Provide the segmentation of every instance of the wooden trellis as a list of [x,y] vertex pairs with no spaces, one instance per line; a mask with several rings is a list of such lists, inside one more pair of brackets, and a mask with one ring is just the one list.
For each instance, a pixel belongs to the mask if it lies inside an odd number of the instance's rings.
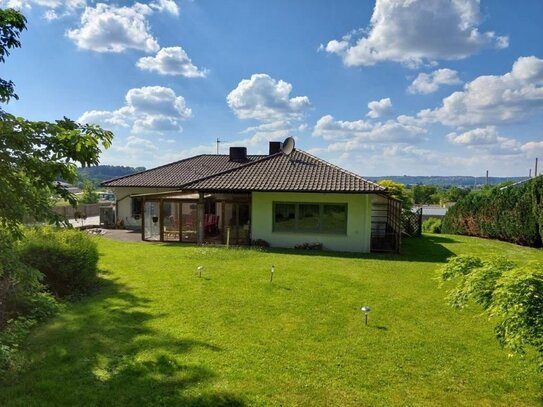
[[413,236],[420,237],[422,234],[422,208],[420,208],[414,212],[405,211],[402,217],[401,224],[402,222],[402,232],[409,236]]

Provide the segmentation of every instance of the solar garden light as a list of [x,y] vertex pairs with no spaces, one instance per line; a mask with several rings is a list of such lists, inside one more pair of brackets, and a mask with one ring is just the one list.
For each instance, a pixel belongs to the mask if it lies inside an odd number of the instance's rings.
[[365,305],[366,306],[361,307],[361,312],[363,312],[365,316],[365,325],[369,324],[368,323],[368,315],[371,310],[371,308],[370,307]]
[[200,265],[200,266],[197,267],[197,274],[198,272],[200,279],[202,276],[202,272],[204,271],[204,267]]
[[275,272],[275,266],[273,265],[271,266],[270,279],[270,284],[271,284],[273,280],[273,276]]

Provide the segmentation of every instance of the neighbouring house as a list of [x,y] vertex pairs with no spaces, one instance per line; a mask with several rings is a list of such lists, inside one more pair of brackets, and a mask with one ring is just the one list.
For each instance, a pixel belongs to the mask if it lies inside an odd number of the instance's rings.
[[259,240],[265,241],[273,247],[292,247],[306,243],[321,243],[325,249],[350,252],[399,251],[401,203],[388,195],[386,189],[355,174],[295,148],[290,154],[284,154],[281,142],[269,142],[269,155],[247,155],[246,147],[231,147],[229,155],[200,155],[148,170],[102,182],[115,193],[117,222],[121,222],[127,228],[141,229],[143,240],[157,241],[244,245]]

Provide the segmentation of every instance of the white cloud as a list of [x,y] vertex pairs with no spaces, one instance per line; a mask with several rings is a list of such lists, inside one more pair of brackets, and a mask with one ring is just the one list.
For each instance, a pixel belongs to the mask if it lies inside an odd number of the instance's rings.
[[201,70],[196,66],[192,62],[185,51],[180,47],[166,47],[168,48],[163,48],[153,57],[141,57],[137,63],[138,67],[143,70],[154,71],[163,75],[178,75],[190,78],[205,77],[208,71],[204,70]]
[[466,84],[463,91],[455,92],[443,99],[442,106],[435,109],[427,109],[418,113],[417,117],[423,121],[436,122],[446,125],[454,126],[495,124],[501,122],[513,122],[518,121],[543,109],[543,60],[535,56],[517,58],[510,72],[500,76],[491,75],[481,76]]
[[44,14],[44,18],[49,21],[57,19],[63,16],[70,15],[76,10],[85,7],[87,3],[87,0],[0,0],[0,8],[11,8],[19,10],[31,9],[33,5],[41,7],[47,8]]
[[[44,18],[49,21],[55,20],[59,18],[73,14],[75,10],[83,8],[87,6],[87,0],[0,0],[0,7],[19,9],[19,10],[30,9],[34,5],[48,9],[44,12]],[[172,0],[155,0],[157,1],[145,2],[136,2],[133,7],[143,6],[146,3],[150,10],[154,10],[160,12],[167,12],[178,17],[179,13],[179,8],[176,2]]]
[[517,140],[499,135],[496,126],[485,126],[487,127],[477,128],[459,134],[455,132],[448,134],[447,137],[452,143],[466,146],[472,149],[483,150],[488,154],[500,155],[501,154],[511,154],[515,155],[519,153],[520,144]]
[[436,70],[430,73],[419,73],[419,74],[408,88],[408,93],[414,94],[418,93],[423,94],[427,94],[435,92],[443,85],[454,85],[462,83],[458,76],[457,71],[445,68]]
[[159,148],[151,141],[134,136],[129,136],[124,144],[113,145],[113,149],[125,153],[131,153],[143,151],[148,150],[154,150],[155,152]]
[[58,19],[59,17],[58,13],[54,10],[47,10],[44,14],[44,18],[48,21],[52,21]]
[[482,145],[495,144],[498,140],[498,134],[497,130],[495,126],[488,126],[483,128],[478,128],[464,132],[465,133],[458,134],[455,132],[448,134],[447,137],[450,141],[456,144],[471,145]]
[[159,44],[150,32],[150,28],[145,16],[152,14],[152,8],[145,4],[137,3],[130,7],[117,7],[99,3],[94,7],[86,7],[82,15],[79,28],[66,31],[66,36],[76,43],[79,48],[87,49],[99,52],[110,52],[119,53],[129,49],[141,50],[147,52],[154,52],[159,50]]
[[283,120],[278,120],[271,122],[263,123],[257,126],[249,127],[241,132],[242,133],[266,132],[272,132],[285,129],[285,128],[290,126],[290,122]]
[[508,37],[501,37],[492,32],[480,32],[478,26],[481,20],[479,0],[377,0],[368,29],[363,31],[362,36],[351,33],[340,40],[331,40],[324,48],[327,52],[334,53],[342,57],[344,63],[349,66],[358,66],[373,65],[382,61],[391,61],[405,63],[411,66],[415,66],[425,62],[443,59],[450,60],[464,58],[477,52],[484,47],[504,48],[508,46]]
[[326,140],[342,139],[351,136],[358,134],[371,132],[373,128],[372,124],[363,120],[351,121],[336,121],[332,115],[325,115],[318,120],[313,131],[313,135],[320,137]]
[[390,98],[384,98],[378,101],[373,101],[368,103],[368,107],[370,110],[366,115],[372,118],[376,118],[389,115],[392,111],[392,103]]
[[319,119],[313,129],[313,135],[328,140],[336,141],[331,148],[335,150],[343,150],[356,149],[367,143],[409,142],[418,142],[427,131],[424,128],[407,124],[403,124],[397,121],[392,120],[382,123],[377,123],[373,124],[363,120],[351,121],[340,121],[336,120],[330,115],[326,115]]
[[179,14],[179,8],[176,2],[172,0],[157,0],[159,1],[152,2],[149,4],[151,8],[155,9],[160,12],[165,11],[173,15],[178,16]]
[[229,93],[227,97],[227,103],[237,116],[242,119],[255,119],[263,121],[273,121],[290,118],[295,119],[300,118],[304,109],[310,106],[309,98],[305,96],[289,97],[292,90],[292,85],[282,80],[277,81],[266,74],[253,74],[250,79],[245,79],[239,82],[236,88]]
[[543,141],[531,141],[524,144],[520,147],[521,151],[525,153],[529,158],[542,157],[543,155]]
[[185,120],[192,117],[192,110],[186,106],[184,98],[176,95],[172,89],[158,86],[148,86],[150,87],[134,88],[129,90],[125,97],[126,105],[114,111],[99,111],[95,110],[86,112],[78,119],[79,122],[88,123],[102,123],[105,127],[114,126],[130,128],[133,133],[148,132],[182,131],[181,121]]

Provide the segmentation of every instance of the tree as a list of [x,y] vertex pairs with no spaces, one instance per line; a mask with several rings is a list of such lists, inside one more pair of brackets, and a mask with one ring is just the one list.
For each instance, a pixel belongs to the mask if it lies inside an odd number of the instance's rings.
[[454,186],[453,186],[446,191],[445,198],[448,202],[457,202],[464,197],[468,195],[471,190],[468,188],[461,188]]
[[[54,198],[63,198],[75,206],[77,202],[76,197],[54,181],[59,178],[71,183],[75,182],[77,173],[77,165],[86,166],[98,164],[101,150],[110,146],[113,135],[110,131],[103,130],[99,126],[89,124],[81,125],[65,117],[54,122],[30,121],[10,114],[0,109],[0,194],[0,226],[15,236],[20,236],[20,225],[29,217],[37,221],[46,221],[57,224],[66,220],[52,211]],[[20,47],[19,37],[22,30],[26,29],[26,19],[21,13],[10,9],[0,9],[0,62],[4,62],[10,49]],[[7,103],[12,98],[17,98],[14,92],[14,84],[10,81],[3,80],[0,84],[0,102]]]
[[[20,34],[26,27],[26,18],[20,13],[12,9],[0,9],[0,63],[4,63],[6,57],[10,55],[10,49],[18,48],[22,45],[19,40]],[[14,85],[12,81],[8,81],[0,78],[0,103],[7,103],[11,98],[18,99],[18,97],[14,91]],[[0,113],[2,110],[0,106]]]
[[377,183],[384,187],[386,187],[391,196],[398,199],[402,202],[402,208],[405,210],[411,210],[412,206],[412,200],[404,184],[398,183],[391,180],[382,180]]
[[[23,312],[35,319],[53,310],[55,301],[46,291],[41,281],[44,275],[21,261],[17,248],[23,236],[21,226],[27,220],[46,221],[58,224],[67,220],[52,211],[53,202],[59,198],[67,199],[74,207],[77,203],[77,198],[55,181],[60,178],[68,182],[75,182],[77,166],[96,165],[102,149],[110,146],[113,134],[95,125],[81,125],[65,117],[54,122],[32,121],[7,113],[0,105],[0,316],[0,329],[6,329]],[[0,9],[0,63],[4,62],[12,49],[20,47],[19,35],[26,27],[26,19],[21,13],[11,9]],[[12,99],[17,99],[13,82],[0,78],[0,103],[7,103]],[[10,351],[12,345],[0,342],[0,370]],[[25,327],[32,321],[24,320]],[[23,332],[17,326],[14,332]],[[8,336],[0,337],[4,341]]]
[[46,122],[33,122],[2,112],[0,116],[0,171],[3,175],[0,181],[0,225],[15,233],[28,215],[37,221],[47,221],[58,224],[64,219],[52,211],[53,198],[63,198],[75,206],[77,201],[74,195],[54,181],[59,177],[70,183],[75,182],[77,174],[77,164],[84,166],[97,164],[102,147],[109,148],[113,134],[95,125],[81,125],[67,118],[52,123]]
[[413,188],[413,200],[415,204],[423,204],[421,205],[437,203],[439,202],[439,197],[437,194],[438,190],[436,186],[432,185],[415,185]]
[[99,197],[95,187],[93,183],[92,182],[87,180],[84,184],[81,199],[80,197],[80,202],[84,203],[85,204],[93,204],[98,202],[99,201]]
[[528,347],[535,349],[539,369],[543,372],[543,270],[540,264],[530,264],[519,267],[513,262],[504,257],[496,257],[489,260],[483,260],[474,256],[458,256],[450,259],[440,270],[440,279],[444,282],[454,280],[458,281],[457,286],[448,292],[448,303],[455,308],[463,308],[471,301],[480,305],[488,316],[498,321],[495,330],[497,339],[502,346],[514,353],[524,355]]

